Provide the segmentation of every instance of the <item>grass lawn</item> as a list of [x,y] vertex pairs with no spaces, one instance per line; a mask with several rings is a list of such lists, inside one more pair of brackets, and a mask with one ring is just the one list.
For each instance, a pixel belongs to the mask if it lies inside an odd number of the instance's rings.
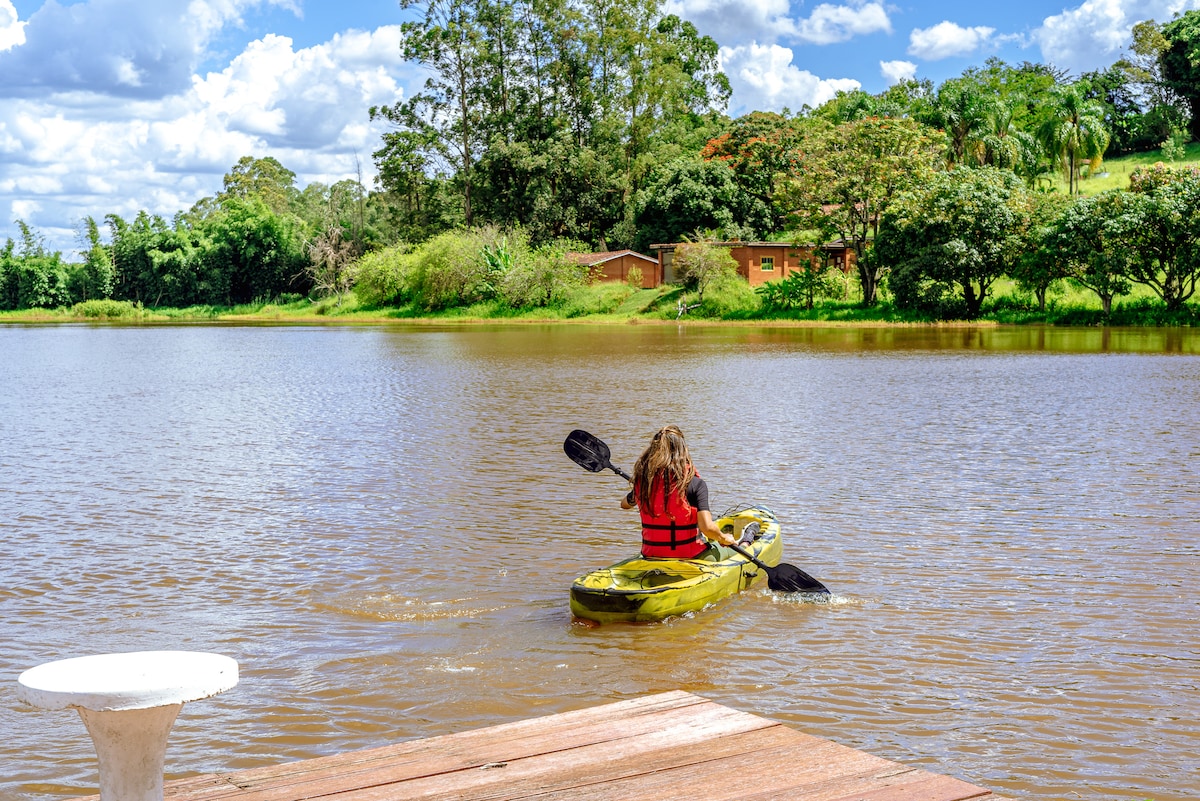
[[[1080,193],[1086,195],[1094,195],[1112,189],[1128,189],[1130,174],[1140,167],[1151,167],[1160,161],[1168,167],[1200,166],[1200,143],[1192,143],[1185,146],[1185,154],[1182,159],[1172,162],[1166,161],[1158,150],[1134,154],[1111,159],[1105,159],[1099,173],[1094,176],[1085,176],[1080,183]],[[1049,185],[1064,194],[1067,190],[1067,182],[1064,176],[1057,174]]]

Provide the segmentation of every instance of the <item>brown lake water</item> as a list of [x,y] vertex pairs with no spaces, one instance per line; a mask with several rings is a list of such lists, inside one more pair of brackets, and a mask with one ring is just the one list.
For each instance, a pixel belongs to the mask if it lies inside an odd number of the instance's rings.
[[[77,714],[27,708],[15,696],[17,674],[44,661],[111,651],[171,649],[218,651],[240,661],[241,683],[230,692],[184,706],[167,748],[168,777],[269,765],[683,689],[892,760],[959,777],[1017,799],[1191,799],[1200,795],[1200,609],[1194,587],[1200,560],[1200,332],[1151,330],[558,326],[460,327],[0,327],[0,800],[35,801],[96,792],[96,756]],[[657,624],[590,627],[571,621],[566,590],[573,577],[635,551],[635,519],[616,508],[626,485],[614,475],[584,473],[561,453],[565,434],[582,427],[609,442],[615,464],[629,468],[652,432],[668,421],[683,427],[717,509],[761,502],[782,519],[785,557],[835,590],[834,603],[812,605],[756,589],[694,615]]]

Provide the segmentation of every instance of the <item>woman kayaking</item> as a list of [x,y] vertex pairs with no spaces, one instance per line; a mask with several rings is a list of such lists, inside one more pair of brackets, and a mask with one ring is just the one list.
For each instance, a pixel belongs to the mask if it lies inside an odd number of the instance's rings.
[[735,544],[733,534],[723,532],[714,524],[709,506],[708,487],[694,467],[682,432],[677,426],[669,425],[660,429],[635,463],[631,490],[622,500],[621,509],[638,508],[642,522],[642,556],[654,558],[679,558],[718,561],[732,557],[735,551],[724,546]]

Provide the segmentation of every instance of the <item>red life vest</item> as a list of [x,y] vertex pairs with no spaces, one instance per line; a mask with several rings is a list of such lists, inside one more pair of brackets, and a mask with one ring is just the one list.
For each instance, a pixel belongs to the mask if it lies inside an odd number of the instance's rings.
[[[661,473],[653,481],[649,494],[651,510],[639,508],[642,524],[642,555],[647,557],[691,559],[703,552],[708,544],[701,538],[697,524],[698,510],[680,498],[677,492],[666,490]],[[658,505],[661,497],[662,505]]]

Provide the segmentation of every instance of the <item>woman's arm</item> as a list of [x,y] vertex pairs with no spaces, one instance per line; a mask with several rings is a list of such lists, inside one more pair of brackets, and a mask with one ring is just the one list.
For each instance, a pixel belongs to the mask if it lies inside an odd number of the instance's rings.
[[634,496],[632,488],[627,495],[622,498],[620,506],[622,510],[627,510],[636,507],[636,500]]
[[714,524],[710,510],[699,510],[697,516],[697,521],[700,532],[710,540],[719,542],[725,545],[733,545],[736,541],[732,532],[726,533],[722,531]]

